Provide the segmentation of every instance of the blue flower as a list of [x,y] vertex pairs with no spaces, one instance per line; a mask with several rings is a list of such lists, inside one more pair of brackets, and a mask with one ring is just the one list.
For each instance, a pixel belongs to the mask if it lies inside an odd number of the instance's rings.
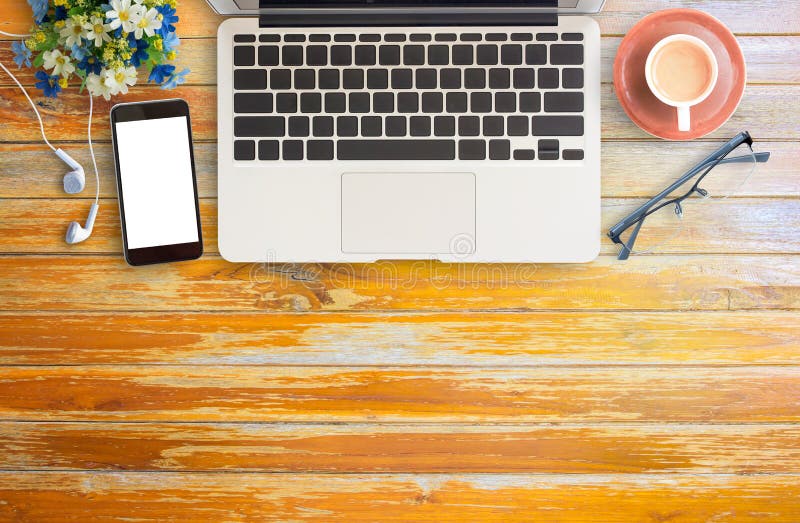
[[167,4],[159,6],[155,8],[162,16],[162,27],[157,31],[164,39],[167,34],[175,31],[174,24],[178,22],[180,18],[175,14],[177,9]]
[[40,24],[44,19],[47,14],[49,7],[48,0],[28,0],[28,2],[31,7],[33,11],[34,19],[37,24]]
[[149,54],[147,51],[149,44],[146,40],[142,39],[137,41],[131,32],[128,38],[130,48],[134,50],[130,59],[130,64],[136,67],[140,67],[142,62],[148,60]]
[[152,82],[158,84],[162,84],[168,78],[172,75],[175,69],[175,66],[166,64],[161,64],[154,67],[149,75],[148,82]]
[[81,61],[76,64],[77,68],[86,72],[87,74],[90,73],[98,74],[99,75],[102,69],[102,64],[95,56],[87,54]]
[[62,20],[66,20],[68,16],[68,13],[66,7],[62,6],[56,6],[55,8],[54,19],[57,21]]
[[32,54],[30,49],[26,46],[24,42],[20,41],[16,41],[12,43],[12,49],[15,54],[13,61],[17,64],[20,69],[23,65],[27,67],[31,67],[31,63],[30,59]]
[[163,37],[163,49],[165,52],[169,52],[180,46],[181,42],[175,31],[167,34],[167,36]]
[[81,47],[76,44],[70,48],[71,53],[70,54],[73,59],[77,61],[83,60],[88,54],[85,48]]
[[34,84],[35,86],[43,91],[44,96],[48,97],[57,98],[59,92],[61,92],[61,86],[58,84],[59,76],[50,76],[44,71],[36,71],[35,78],[40,81]]
[[173,74],[168,80],[168,81],[161,85],[162,89],[173,89],[182,84],[186,82],[185,76],[190,73],[190,69],[186,68],[184,70],[178,73]]

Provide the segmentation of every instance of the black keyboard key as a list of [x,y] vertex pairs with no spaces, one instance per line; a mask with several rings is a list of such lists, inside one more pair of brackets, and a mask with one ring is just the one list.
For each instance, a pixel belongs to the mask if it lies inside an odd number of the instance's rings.
[[303,160],[303,141],[299,140],[285,140],[282,145],[282,160]]
[[276,111],[280,113],[292,113],[297,112],[298,105],[297,98],[297,94],[293,93],[279,93],[275,95],[276,105]]
[[564,68],[562,71],[562,87],[569,89],[580,89],[584,87],[584,74],[582,69],[576,68]]
[[425,62],[425,48],[421,45],[408,45],[403,47],[403,65],[423,65]]
[[338,160],[455,160],[455,142],[451,140],[431,139],[425,140],[419,139],[407,140],[338,140]]
[[584,151],[580,149],[566,149],[562,151],[562,158],[565,160],[584,160]]
[[294,88],[300,90],[305,90],[314,89],[316,85],[315,78],[315,71],[312,69],[296,69],[294,72]]
[[480,34],[476,33],[465,33],[461,34],[460,40],[466,42],[475,42],[480,41],[482,40],[482,36]]
[[478,45],[476,51],[476,60],[478,65],[496,65],[498,62],[498,50],[496,45],[490,45],[485,44],[481,45]]
[[516,112],[516,93],[512,92],[497,92],[495,95],[495,112],[502,113],[507,113]]
[[273,112],[273,95],[270,93],[236,93],[234,97],[234,113],[269,113]]
[[508,69],[502,68],[493,68],[489,70],[489,87],[492,89],[508,89],[510,86],[510,73]]
[[536,36],[537,41],[557,41],[559,36],[555,33],[540,33]]
[[282,48],[282,65],[287,66],[297,66],[303,64],[303,47],[294,45],[287,45]]
[[542,44],[529,44],[525,46],[525,64],[530,65],[543,65],[547,63],[547,46]]
[[388,71],[385,69],[369,69],[367,72],[367,87],[374,90],[377,89],[388,89]]
[[485,40],[491,42],[499,42],[506,41],[508,36],[504,33],[489,33],[485,35]]
[[430,34],[411,34],[409,38],[410,41],[415,42],[428,42],[432,39]]
[[259,46],[258,53],[258,64],[262,66],[268,66],[270,67],[279,65],[279,47],[270,45],[266,46],[261,45],[263,46]]
[[354,113],[366,113],[370,112],[370,94],[365,92],[353,92],[349,94],[349,112]]
[[333,45],[331,48],[330,57],[330,61],[331,65],[348,66],[352,64],[352,55],[350,46],[340,45]]
[[415,113],[419,111],[419,95],[415,92],[402,92],[397,94],[397,112],[404,113]]
[[277,160],[279,157],[279,142],[275,140],[261,140],[258,145],[258,154],[259,160]]
[[456,121],[454,116],[436,116],[434,119],[434,135],[438,137],[450,137],[455,136],[455,129]]
[[293,137],[307,137],[310,133],[310,122],[308,117],[304,116],[293,116],[288,118],[288,136]]
[[342,74],[342,83],[344,89],[363,89],[364,85],[364,71],[361,69],[345,69]]
[[319,72],[319,77],[318,81],[320,89],[325,90],[339,89],[340,85],[339,75],[339,71],[336,69],[321,69]]
[[460,140],[458,144],[459,156],[460,160],[486,160],[486,142],[482,140],[467,139],[469,140]]
[[320,113],[322,110],[322,99],[320,93],[302,93],[300,96],[300,109],[302,113]]
[[346,112],[346,94],[338,92],[336,93],[325,93],[324,97],[325,99],[325,112],[334,114],[338,113],[342,113]]
[[543,68],[538,70],[538,85],[540,89],[554,89],[559,87],[559,70],[552,68]]
[[515,150],[513,155],[514,159],[520,161],[527,160],[527,161],[535,159],[535,151],[531,149],[519,149]]
[[291,70],[287,69],[272,69],[270,72],[270,90],[287,90],[291,88]]
[[462,116],[458,118],[458,130],[460,136],[467,136],[471,137],[480,135],[480,119],[476,116]]
[[472,65],[474,62],[474,50],[472,45],[454,45],[452,49],[452,64],[457,65]]
[[417,89],[437,89],[437,71],[434,69],[416,69],[416,80],[415,85]]
[[489,160],[508,160],[510,157],[510,144],[509,140],[498,139],[494,139],[489,141]]
[[277,116],[238,116],[234,118],[234,137],[282,137],[285,133],[285,118]]
[[563,33],[561,37],[563,41],[583,41],[584,38],[582,33]]
[[306,157],[310,160],[332,160],[334,157],[334,142],[330,140],[309,140],[306,145]]
[[483,135],[488,136],[503,136],[505,131],[504,126],[504,118],[501,116],[483,116]]
[[353,137],[358,136],[358,118],[354,116],[339,116],[336,121],[337,129],[337,135],[341,137]]
[[522,64],[522,46],[517,44],[507,44],[501,46],[501,63],[504,65],[518,65]]
[[407,37],[403,34],[386,34],[383,39],[387,42],[405,42]]
[[440,89],[461,89],[461,70],[453,68],[440,69]]
[[311,45],[306,48],[306,65],[313,66],[324,66],[328,65],[328,54],[326,46],[318,45]]
[[330,116],[318,116],[313,118],[312,127],[313,136],[318,137],[329,137],[333,136],[334,128],[334,119]]
[[512,33],[510,39],[512,41],[524,42],[525,41],[532,41],[533,39],[533,35],[529,33]]
[[541,94],[537,92],[524,92],[520,93],[519,104],[519,111],[525,113],[533,113],[541,111]]
[[584,109],[584,100],[583,93],[579,92],[550,92],[544,94],[544,108],[545,112],[582,112]]
[[452,113],[465,113],[467,110],[467,94],[463,92],[449,92],[446,96],[446,108],[447,112]]
[[422,95],[422,112],[427,113],[441,113],[443,110],[443,94],[440,92],[424,92]]
[[241,69],[234,71],[234,88],[237,90],[262,90],[267,88],[267,73],[265,70],[253,69]]
[[373,93],[373,112],[378,113],[389,113],[394,112],[394,94],[390,92],[384,92],[380,93]]
[[280,40],[280,36],[275,34],[263,34],[259,36],[259,41],[262,42],[279,42]]
[[235,140],[234,143],[234,159],[239,161],[254,160],[255,158],[255,141],[249,140]]
[[446,45],[432,45],[428,47],[428,65],[448,65],[450,60],[449,53],[449,47]]
[[367,137],[374,137],[381,136],[383,132],[382,125],[382,119],[378,116],[365,116],[361,118],[361,135]]
[[361,34],[359,37],[359,41],[364,42],[378,42],[381,40],[381,36],[378,34]]
[[406,118],[402,116],[390,116],[386,118],[385,126],[386,128],[386,135],[390,137],[402,137],[406,136],[407,131]]
[[513,84],[515,89],[529,89],[535,87],[535,69],[529,68],[519,68],[513,70]]
[[550,63],[553,65],[579,65],[583,64],[583,44],[554,44],[550,46]]
[[487,113],[492,112],[492,94],[489,92],[472,92],[470,95],[471,112],[476,113]]
[[256,39],[255,35],[249,34],[236,34],[238,35],[234,35],[234,42],[239,43],[255,42],[257,40]]
[[538,140],[538,155],[540,160],[559,160],[559,140]]
[[584,133],[584,121],[582,116],[559,116],[544,115],[540,116],[532,116],[531,134],[535,136],[582,136]]
[[441,33],[435,35],[434,40],[438,42],[452,42],[456,41],[457,38],[455,34],[451,33]]
[[359,45],[355,47],[355,65],[375,65],[377,57],[376,52],[376,47],[371,45]]
[[391,73],[391,83],[392,89],[409,89],[413,87],[413,71],[410,69],[393,69]]
[[234,66],[251,66],[255,65],[255,48],[252,46],[234,46]]
[[478,68],[472,68],[464,70],[464,86],[468,89],[484,89],[486,86],[486,74],[484,69]]
[[379,65],[398,65],[401,63],[400,54],[400,46],[394,45],[381,45],[379,49]]
[[509,116],[507,120],[507,134],[510,136],[529,136],[529,119],[524,116]]
[[309,41],[312,42],[328,42],[331,40],[331,36],[327,34],[313,34],[309,36]]
[[416,137],[423,137],[431,135],[431,118],[427,116],[414,116],[409,119],[409,135]]
[[284,41],[287,42],[305,42],[306,38],[305,35],[301,34],[288,34],[284,35]]
[[354,42],[357,40],[356,39],[355,35],[351,34],[338,34],[334,36],[334,41],[337,42]]

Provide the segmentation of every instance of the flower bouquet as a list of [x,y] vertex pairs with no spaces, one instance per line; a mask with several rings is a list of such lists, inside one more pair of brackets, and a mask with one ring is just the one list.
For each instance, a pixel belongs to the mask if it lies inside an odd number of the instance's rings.
[[185,82],[188,69],[177,72],[175,66],[169,63],[175,60],[180,41],[175,32],[175,25],[179,19],[176,13],[176,0],[111,0],[107,3],[99,0],[27,0],[33,10],[35,24],[27,40],[13,43],[14,61],[19,66],[44,68],[36,72],[36,87],[42,89],[45,96],[55,97],[73,81],[80,82],[81,92],[85,87],[92,96],[102,96],[108,101],[111,96],[127,93],[129,87],[136,84],[138,67],[146,67],[149,72],[148,82],[153,82],[166,89],[173,88]]

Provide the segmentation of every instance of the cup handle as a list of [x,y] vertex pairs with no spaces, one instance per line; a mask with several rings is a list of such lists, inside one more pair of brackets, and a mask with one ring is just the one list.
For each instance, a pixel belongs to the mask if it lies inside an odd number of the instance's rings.
[[690,108],[685,106],[677,107],[678,115],[678,125],[679,131],[684,132],[690,132],[691,128]]

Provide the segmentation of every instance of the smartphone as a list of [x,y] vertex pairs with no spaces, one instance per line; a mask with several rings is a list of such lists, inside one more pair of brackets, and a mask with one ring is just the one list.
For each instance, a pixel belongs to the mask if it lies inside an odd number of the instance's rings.
[[135,266],[195,259],[202,255],[203,248],[189,110],[188,104],[182,99],[119,104],[114,106],[110,113],[119,205],[125,258],[129,264]]

